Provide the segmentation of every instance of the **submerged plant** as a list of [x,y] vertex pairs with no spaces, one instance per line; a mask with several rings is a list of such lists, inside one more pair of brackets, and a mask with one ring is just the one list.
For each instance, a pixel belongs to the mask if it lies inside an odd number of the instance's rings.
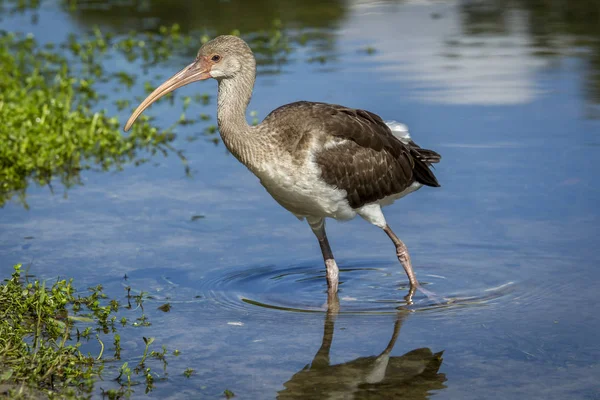
[[[13,275],[0,286],[0,383],[12,398],[48,397],[57,398],[84,398],[90,395],[98,379],[114,373],[119,387],[105,392],[108,396],[127,397],[133,392],[132,385],[145,383],[147,392],[154,387],[156,379],[162,377],[151,370],[150,359],[162,366],[163,376],[167,374],[167,348],[163,346],[161,351],[150,350],[153,338],[144,338],[145,348],[140,360],[133,370],[125,363],[117,370],[114,362],[121,357],[121,338],[114,323],[116,319],[114,302],[107,299],[100,286],[90,289],[90,295],[78,295],[71,280],[58,280],[50,287],[39,281],[29,282],[23,279],[21,265],[15,265]],[[109,356],[105,343],[112,342],[114,346],[114,357]],[[83,345],[97,349],[86,354],[82,349]],[[136,382],[136,375],[144,380]],[[90,346],[95,339],[97,346]]]
[[123,163],[137,160],[143,163],[140,153],[166,153],[174,150],[169,143],[176,137],[170,129],[161,131],[151,126],[146,118],[127,136],[122,135],[119,120],[109,115],[106,110],[95,110],[100,96],[94,88],[95,78],[87,74],[85,78],[75,76],[67,58],[40,46],[33,37],[8,33],[0,33],[0,134],[0,207],[17,192],[24,202],[25,191],[31,179],[39,185],[50,185],[53,179],[59,179],[66,188],[80,183],[80,171],[92,168],[103,170],[122,167]]

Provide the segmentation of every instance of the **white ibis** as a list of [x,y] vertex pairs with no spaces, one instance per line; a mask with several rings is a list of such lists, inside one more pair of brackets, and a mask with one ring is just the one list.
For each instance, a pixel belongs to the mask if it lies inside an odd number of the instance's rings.
[[284,105],[273,111],[258,126],[249,126],[245,116],[254,86],[256,74],[255,57],[246,42],[235,36],[218,36],[201,47],[194,61],[154,90],[134,111],[124,128],[126,132],[142,112],[160,97],[178,88],[193,82],[213,78],[218,81],[218,106],[217,115],[220,134],[227,149],[256,176],[275,200],[301,220],[306,219],[318,240],[324,260],[329,294],[337,292],[339,271],[325,232],[325,219],[350,220],[358,215],[385,231],[396,247],[397,256],[410,281],[409,298],[419,286],[411,265],[411,260],[406,246],[395,234],[387,223],[381,208],[425,185],[435,187],[440,186],[429,167],[440,160],[440,155],[434,151],[420,148],[406,135],[402,137],[395,136],[390,127],[377,115],[368,111],[331,104],[302,101]]

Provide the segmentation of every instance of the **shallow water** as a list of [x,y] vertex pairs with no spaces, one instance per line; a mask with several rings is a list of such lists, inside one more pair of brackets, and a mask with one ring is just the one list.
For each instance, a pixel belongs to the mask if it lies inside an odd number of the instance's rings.
[[[149,396],[159,398],[218,397],[228,388],[239,398],[428,398],[600,398],[600,353],[598,309],[600,194],[596,180],[600,143],[599,95],[600,19],[593,11],[565,8],[560,11],[502,2],[345,2],[266,4],[212,3],[176,13],[151,1],[134,13],[129,6],[91,7],[70,14],[48,1],[37,12],[42,23],[32,25],[29,13],[3,18],[2,29],[31,31],[44,40],[61,40],[69,31],[84,32],[95,22],[103,29],[119,32],[179,22],[183,28],[251,32],[268,28],[276,16],[292,29],[318,31],[326,40],[296,47],[278,74],[260,74],[250,108],[262,117],[279,105],[300,99],[325,101],[364,108],[407,124],[416,142],[443,154],[436,171],[441,189],[423,188],[386,209],[386,219],[408,246],[418,278],[439,297],[433,300],[417,292],[412,305],[405,302],[407,280],[384,233],[362,221],[328,222],[328,236],[341,269],[339,306],[328,307],[321,255],[310,229],[276,204],[253,176],[222,147],[202,140],[188,142],[183,138],[200,130],[199,126],[179,127],[175,147],[184,148],[194,174],[187,178],[177,157],[155,157],[151,163],[114,173],[85,172],[84,185],[52,195],[47,188],[28,188],[29,211],[14,201],[0,210],[0,270],[6,277],[15,263],[31,264],[30,272],[40,277],[73,276],[80,287],[102,283],[109,294],[123,300],[125,286],[151,293],[146,307],[152,326],[136,331],[122,344],[134,354],[144,347],[137,335],[157,337],[156,342],[183,353],[169,359],[170,374]],[[180,110],[163,103],[150,110],[159,126],[167,126],[179,116]],[[169,76],[189,60],[180,54],[149,73]],[[182,89],[182,93],[217,93],[214,81]],[[168,314],[155,309],[167,300],[173,307]],[[180,374],[187,366],[197,370],[189,380]],[[325,63],[308,61],[316,55],[326,55]],[[132,99],[144,92],[141,86],[132,90]],[[214,103],[200,111],[215,114]]]

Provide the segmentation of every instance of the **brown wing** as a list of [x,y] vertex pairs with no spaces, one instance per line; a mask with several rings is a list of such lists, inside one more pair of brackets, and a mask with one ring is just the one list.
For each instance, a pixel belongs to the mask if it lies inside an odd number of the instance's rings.
[[384,150],[378,151],[366,147],[362,147],[350,140],[344,140],[336,146],[317,153],[316,162],[321,166],[323,178],[328,184],[347,191],[347,199],[351,207],[356,208],[381,199],[404,190],[414,182],[411,159],[407,157],[393,157],[390,152]]
[[412,141],[407,144],[402,142],[394,136],[390,129],[379,116],[368,111],[348,108],[342,106],[319,103],[315,103],[315,110],[320,110],[321,115],[325,114],[324,130],[327,134],[321,150],[316,155],[316,161],[321,166],[323,179],[328,183],[346,191],[349,202],[353,209],[401,192],[410,186],[415,181],[425,185],[436,187],[440,185],[428,166],[440,160],[440,155],[431,150],[422,149]]

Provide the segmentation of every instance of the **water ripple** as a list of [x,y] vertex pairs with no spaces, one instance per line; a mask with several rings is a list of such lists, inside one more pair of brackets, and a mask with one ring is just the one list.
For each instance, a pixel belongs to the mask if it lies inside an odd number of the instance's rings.
[[[200,278],[195,280],[176,270],[155,272],[141,270],[131,274],[129,283],[136,282],[136,276],[143,277],[144,282],[137,282],[132,286],[144,285],[154,288],[151,300],[169,301],[173,303],[200,302],[213,309],[239,310],[245,313],[262,313],[272,310],[288,312],[321,313],[327,311],[326,281],[324,267],[317,261],[288,266],[257,266],[213,269]],[[391,314],[402,308],[408,308],[414,311],[438,312],[452,308],[471,307],[489,305],[515,292],[517,285],[512,282],[503,282],[487,287],[467,287],[463,278],[441,275],[442,267],[429,267],[415,266],[422,285],[435,296],[429,296],[417,290],[410,304],[404,297],[408,292],[408,282],[400,265],[393,262],[358,261],[351,264],[340,263],[340,287],[339,291],[340,313],[351,314]],[[146,282],[148,278],[155,279],[153,285]],[[478,282],[475,276],[470,282]]]

